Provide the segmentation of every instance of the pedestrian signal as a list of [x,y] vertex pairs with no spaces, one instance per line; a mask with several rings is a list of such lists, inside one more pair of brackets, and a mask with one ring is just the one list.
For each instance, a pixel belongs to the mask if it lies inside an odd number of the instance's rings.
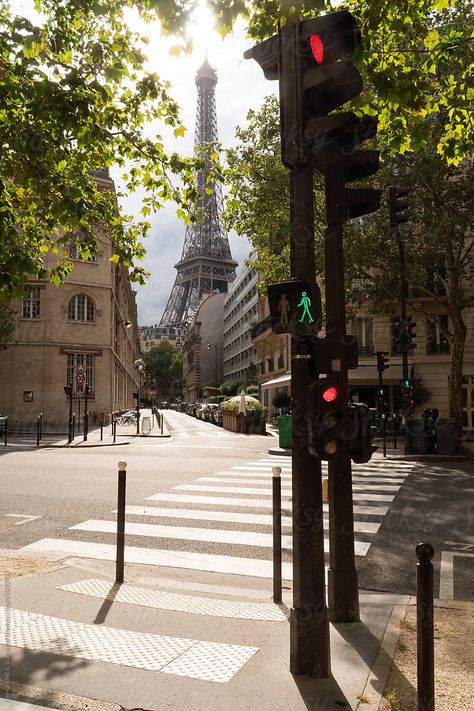
[[267,285],[267,290],[272,326],[272,330],[277,333],[291,333],[297,335],[312,335],[318,332],[321,322],[321,293],[318,285],[302,281],[291,281]]

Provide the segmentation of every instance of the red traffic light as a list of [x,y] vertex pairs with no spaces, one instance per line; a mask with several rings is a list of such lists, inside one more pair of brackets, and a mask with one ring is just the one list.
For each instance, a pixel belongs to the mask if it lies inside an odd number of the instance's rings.
[[333,402],[335,401],[339,394],[338,388],[334,386],[330,386],[322,392],[322,397],[324,401],[328,403]]
[[322,63],[324,59],[324,46],[320,36],[317,34],[312,34],[309,39],[312,53],[315,60],[318,64]]

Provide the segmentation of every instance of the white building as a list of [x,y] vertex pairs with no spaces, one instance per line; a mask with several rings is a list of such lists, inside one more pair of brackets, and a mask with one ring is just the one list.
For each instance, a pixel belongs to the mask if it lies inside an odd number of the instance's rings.
[[258,297],[257,285],[258,281],[258,274],[249,268],[244,268],[233,284],[224,303],[223,368],[224,382],[236,379],[249,380],[254,379],[257,373],[258,356],[251,339],[251,331],[258,319],[257,309]]

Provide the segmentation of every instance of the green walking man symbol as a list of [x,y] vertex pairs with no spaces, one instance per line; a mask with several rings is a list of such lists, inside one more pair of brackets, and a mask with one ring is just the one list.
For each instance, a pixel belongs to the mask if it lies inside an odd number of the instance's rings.
[[301,300],[299,304],[298,303],[298,308],[302,306],[303,308],[303,312],[301,317],[299,320],[300,323],[303,323],[307,314],[309,322],[311,324],[314,320],[310,312],[309,308],[311,305],[311,299],[307,295],[305,291],[303,291]]

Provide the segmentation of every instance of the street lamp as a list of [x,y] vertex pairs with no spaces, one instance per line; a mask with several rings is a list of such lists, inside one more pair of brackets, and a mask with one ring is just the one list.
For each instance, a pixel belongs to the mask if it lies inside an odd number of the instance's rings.
[[218,384],[218,377],[217,372],[218,368],[217,349],[217,342],[211,342],[206,345],[206,349],[211,350],[213,347],[215,351],[215,386],[217,390]]
[[123,323],[125,328],[130,329],[132,325],[132,323],[131,321],[127,319],[124,319],[120,321],[119,320],[118,325],[119,325]]

